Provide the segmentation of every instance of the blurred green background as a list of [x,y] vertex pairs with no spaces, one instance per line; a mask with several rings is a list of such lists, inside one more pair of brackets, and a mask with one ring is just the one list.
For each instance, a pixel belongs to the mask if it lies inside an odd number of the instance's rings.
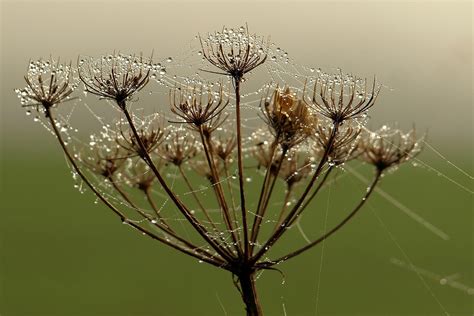
[[[12,89],[23,86],[22,77],[29,59],[51,54],[74,60],[79,53],[96,54],[117,50],[149,52],[154,47],[164,57],[182,49],[197,31],[207,32],[225,25],[238,25],[248,22],[254,31],[272,35],[272,40],[282,43],[301,64],[329,67],[341,66],[346,70],[369,75],[375,73],[394,90],[381,96],[378,108],[373,111],[374,126],[385,121],[400,121],[403,128],[415,121],[421,130],[429,129],[429,141],[455,164],[472,174],[472,4],[468,2],[409,2],[377,3],[369,1],[347,2],[298,2],[290,5],[280,2],[195,2],[102,2],[2,1],[1,181],[0,228],[0,316],[46,315],[243,315],[243,305],[228,273],[205,265],[147,239],[125,226],[104,207],[95,204],[90,192],[82,195],[75,189],[63,156],[53,138],[24,114]],[[266,315],[315,315],[318,300],[317,315],[444,315],[443,308],[451,315],[470,315],[474,313],[473,296],[426,276],[422,282],[416,273],[391,263],[391,258],[408,262],[407,256],[415,266],[442,276],[458,275],[456,280],[473,288],[473,196],[433,171],[408,165],[383,179],[381,187],[428,221],[448,234],[451,238],[444,242],[377,195],[349,225],[326,242],[321,268],[321,246],[280,266],[286,281],[276,272],[265,272],[257,283]],[[304,216],[303,227],[308,236],[318,236],[323,227],[323,217],[327,200],[329,207],[328,225],[334,224],[366,188],[349,174],[322,194],[320,206]],[[473,182],[427,148],[420,159],[471,190]],[[296,230],[283,242],[287,248],[305,244]],[[362,166],[362,172],[368,176],[371,171]]]
[[[40,148],[35,146],[3,147],[4,152],[15,153],[2,157],[1,283],[1,315],[243,315],[243,305],[227,273],[197,262],[146,238],[125,226],[108,210],[92,203],[94,199],[89,193],[82,195],[77,192],[63,159],[52,138],[45,135]],[[326,243],[321,277],[318,315],[441,315],[443,311],[415,273],[390,263],[393,258],[407,262],[404,252],[416,266],[443,276],[460,274],[458,281],[472,286],[472,197],[428,170],[406,166],[382,180],[381,187],[451,236],[449,242],[438,238],[378,196],[374,196],[369,205],[353,221]],[[283,285],[281,275],[275,272],[265,272],[257,283],[267,315],[293,315],[314,315],[321,247],[317,248],[280,266],[286,277]],[[326,201],[330,201],[328,225],[333,225],[348,209],[343,205],[352,204],[361,196],[365,187],[349,176],[332,185],[329,200],[325,191],[320,198],[320,206],[305,215],[302,223],[306,233],[315,237],[321,232]],[[425,282],[450,315],[471,315],[473,296],[426,277]],[[305,244],[300,235],[294,231],[285,241],[287,247]],[[444,162],[429,162],[461,182]],[[372,211],[377,213],[403,250],[399,249]],[[455,157],[460,166],[469,167],[469,162],[461,160],[463,156]],[[421,158],[427,162],[435,158],[425,153]]]

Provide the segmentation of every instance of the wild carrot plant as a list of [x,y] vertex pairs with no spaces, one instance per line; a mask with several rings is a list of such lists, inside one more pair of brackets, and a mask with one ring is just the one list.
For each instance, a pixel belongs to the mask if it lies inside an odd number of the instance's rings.
[[[246,28],[225,29],[199,38],[200,54],[208,66],[196,70],[219,78],[215,83],[181,77],[167,86],[168,103],[170,114],[159,112],[146,115],[135,109],[141,93],[166,72],[163,66],[141,55],[109,54],[96,59],[79,57],[77,65],[63,64],[51,59],[30,62],[24,88],[16,90],[23,106],[35,110],[44,118],[44,125],[54,134],[72,169],[73,177],[85,186],[124,223],[141,233],[188,256],[229,272],[242,298],[247,315],[263,315],[257,292],[256,273],[270,269],[313,248],[338,231],[360,211],[387,170],[393,170],[419,153],[420,143],[413,130],[407,133],[385,127],[372,132],[365,127],[368,111],[374,107],[381,90],[381,84],[340,72],[331,74],[322,72],[306,77],[300,86],[291,86],[270,78],[264,88],[251,91],[260,95],[258,113],[261,123],[250,134],[242,130],[243,91],[252,89],[247,83],[253,72],[257,72],[276,57],[270,55],[269,43],[266,39],[249,33]],[[305,246],[297,246],[281,256],[273,257],[270,252],[305,211],[309,212],[334,170],[357,158],[374,166],[373,181],[359,200],[341,221]],[[58,107],[67,107],[68,103],[81,104],[84,92],[112,105],[119,117],[110,123],[103,123],[101,132],[91,135],[82,147],[75,145],[74,130],[58,112]],[[248,174],[256,165],[263,176],[260,183],[248,183]],[[177,173],[180,186],[173,186],[167,176],[171,168]],[[277,190],[285,190],[284,199],[277,204],[271,202]],[[249,201],[249,191],[254,191],[258,184],[258,199]],[[210,188],[207,196],[200,193],[202,187]]]

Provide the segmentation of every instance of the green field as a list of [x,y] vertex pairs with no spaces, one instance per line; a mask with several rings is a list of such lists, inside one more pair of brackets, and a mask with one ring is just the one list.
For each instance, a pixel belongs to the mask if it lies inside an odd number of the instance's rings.
[[[28,135],[20,135],[15,147],[6,142],[2,150],[1,231],[1,273],[0,312],[1,316],[50,315],[84,316],[95,315],[243,315],[243,306],[229,274],[198,262],[144,237],[125,226],[105,207],[93,203],[94,199],[89,192],[82,195],[77,192],[63,158],[53,139],[42,132],[41,144],[29,144]],[[358,216],[325,244],[323,264],[320,268],[321,246],[280,266],[286,277],[283,285],[280,273],[270,271],[263,274],[257,283],[265,315],[311,315],[315,315],[319,272],[321,267],[318,302],[318,315],[443,315],[443,308],[451,315],[471,315],[473,311],[473,296],[428,277],[421,279],[416,273],[391,263],[390,259],[411,260],[416,267],[444,276],[459,274],[455,280],[473,287],[472,196],[432,171],[407,165],[384,178],[380,186],[450,236],[449,242],[440,239],[379,196],[375,196]],[[323,227],[325,207],[329,205],[328,226],[333,225],[366,189],[353,176],[347,175],[321,194],[318,204],[308,211],[301,222],[308,236],[317,236]],[[419,158],[463,184],[469,186],[469,180],[447,164],[427,151]],[[295,229],[283,242],[282,248],[305,244],[301,236]],[[459,165],[469,170],[470,158],[460,154],[450,156]],[[255,177],[252,185],[257,185],[262,178]],[[362,167],[361,171],[368,175],[368,168]]]

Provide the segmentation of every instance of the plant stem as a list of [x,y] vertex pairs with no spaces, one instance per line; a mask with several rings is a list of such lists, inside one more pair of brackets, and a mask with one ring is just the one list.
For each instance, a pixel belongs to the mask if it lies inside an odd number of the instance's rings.
[[320,174],[324,166],[328,159],[331,150],[335,140],[340,123],[334,122],[333,128],[329,139],[327,147],[311,179],[303,193],[292,209],[287,215],[283,222],[262,247],[252,259],[253,263],[257,262],[272,246],[284,233],[286,230],[293,217],[298,211],[300,207],[303,203],[306,197],[309,193]]
[[155,240],[162,242],[162,243],[190,256],[197,258],[210,264],[217,267],[229,270],[229,269],[225,264],[227,263],[218,258],[213,257],[209,252],[205,255],[198,253],[200,248],[197,247],[189,243],[189,249],[185,248],[166,239],[156,235],[132,221],[131,221],[119,210],[114,206],[94,187],[81,170],[72,156],[63,140],[50,110],[47,108],[45,114],[49,121],[55,135],[64,153],[76,172],[98,198],[110,209],[119,216],[122,222],[127,224]]
[[143,155],[142,159],[146,162],[157,178],[160,184],[170,198],[186,219],[206,242],[224,259],[231,262],[234,259],[232,254],[225,248],[220,245],[209,236],[209,233],[206,229],[192,214],[189,210],[173,192],[169,187],[157,169],[145,148],[136,129],[131,116],[126,107],[125,101],[119,105],[124,114],[136,140],[139,145]]
[[242,298],[245,304],[246,308],[246,316],[259,316],[263,315],[263,314],[257,294],[256,286],[255,281],[255,273],[251,273],[245,272],[240,275],[239,278],[240,287]]
[[202,143],[207,161],[211,172],[212,178],[212,185],[214,189],[216,196],[222,211],[223,219],[230,234],[237,253],[241,253],[240,244],[237,236],[231,221],[229,211],[225,197],[222,188],[219,177],[218,171],[210,147],[210,143],[206,137],[205,137],[203,128],[204,127],[200,126],[199,131]]
[[[272,179],[270,180],[273,182],[269,182],[263,183],[266,187],[264,191],[265,195],[263,197],[262,203],[257,210],[257,214],[255,217],[254,225],[251,231],[252,235],[251,236],[251,243],[250,247],[251,251],[250,254],[253,254],[254,246],[257,241],[259,232],[261,227],[261,223],[265,215],[268,205],[271,196],[279,173],[283,163],[283,160],[287,152],[287,148],[283,148],[281,156]],[[269,166],[267,170],[269,174],[271,166]],[[271,165],[273,162],[273,158],[274,152],[271,159]]]
[[340,229],[356,215],[368,199],[369,198],[380,179],[382,174],[382,170],[377,170],[376,174],[369,188],[361,200],[351,212],[337,225],[330,230],[325,233],[320,237],[307,245],[289,254],[272,261],[274,262],[270,265],[262,265],[266,267],[272,265],[276,262],[280,263],[298,255],[315,246],[323,241],[329,237]]
[[245,200],[244,182],[243,175],[243,162],[242,145],[241,124],[240,101],[240,90],[241,78],[234,78],[234,83],[236,103],[236,125],[237,141],[238,163],[239,184],[240,192],[240,196],[242,219],[243,230],[244,240],[244,250],[245,258],[247,259],[250,257],[249,246],[248,228],[246,207]]

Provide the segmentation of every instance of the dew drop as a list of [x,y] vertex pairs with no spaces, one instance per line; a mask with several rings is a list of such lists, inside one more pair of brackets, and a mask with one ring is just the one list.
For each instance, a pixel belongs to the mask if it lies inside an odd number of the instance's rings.
[[169,57],[165,60],[169,63],[171,63],[173,61],[172,57]]

